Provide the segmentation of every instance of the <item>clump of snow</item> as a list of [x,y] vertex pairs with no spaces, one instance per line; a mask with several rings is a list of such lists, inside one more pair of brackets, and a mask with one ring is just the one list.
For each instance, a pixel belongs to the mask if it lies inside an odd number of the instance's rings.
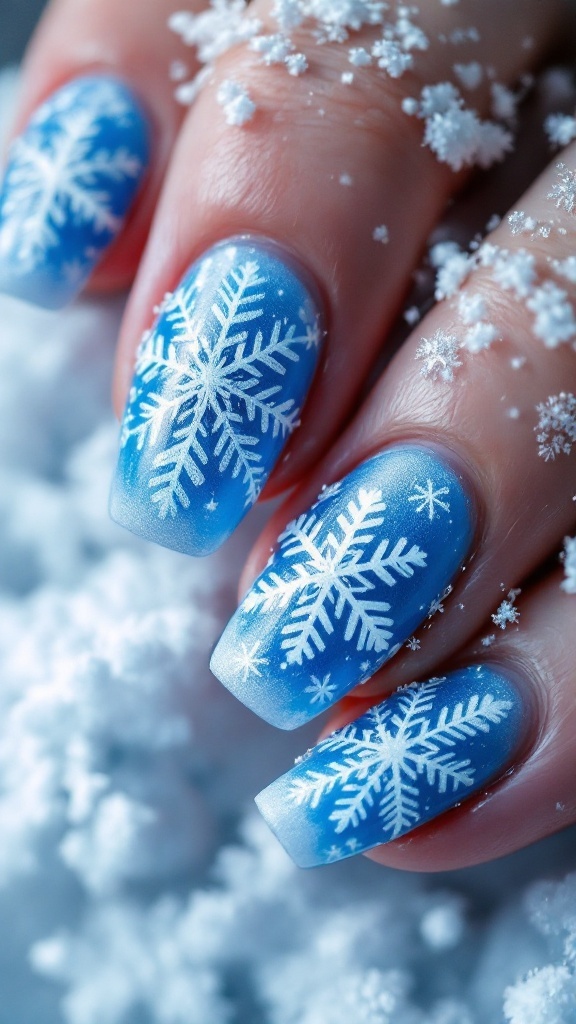
[[422,338],[414,357],[422,362],[421,375],[435,381],[440,379],[446,382],[451,382],[454,378],[454,370],[463,364],[458,357],[459,342],[455,336],[439,329],[429,338]]
[[520,589],[511,589],[508,593],[506,598],[502,601],[497,610],[491,617],[495,625],[504,630],[511,624],[517,624],[520,617],[520,612],[515,606],[515,602],[520,593]]
[[562,209],[569,214],[573,213],[576,208],[576,171],[567,167],[564,163],[557,163],[557,175],[558,179],[548,194],[548,199],[554,202],[555,208]]
[[389,240],[389,231],[386,225],[382,224],[374,228],[372,236],[374,241],[378,242],[382,244],[388,244]]
[[430,147],[440,161],[446,163],[455,171],[474,164],[486,168],[499,161],[513,148],[513,136],[508,128],[494,121],[482,120],[475,110],[468,107],[456,86],[449,81],[425,87],[421,91],[417,115],[425,121],[424,144]]
[[252,120],[256,111],[256,104],[250,99],[247,89],[242,84],[231,79],[224,79],[217,90],[217,102],[223,107],[227,124],[240,127]]
[[544,129],[551,144],[555,146],[565,146],[576,139],[576,116],[572,116],[558,113],[559,114],[551,114],[546,117],[544,124]]

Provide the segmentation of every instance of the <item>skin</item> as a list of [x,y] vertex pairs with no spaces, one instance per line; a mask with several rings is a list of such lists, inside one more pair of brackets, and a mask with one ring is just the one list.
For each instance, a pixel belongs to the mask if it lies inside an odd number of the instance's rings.
[[[473,637],[489,632],[486,622],[509,588],[519,586],[560,549],[564,535],[574,532],[575,468],[564,456],[548,464],[536,454],[534,406],[551,394],[576,390],[576,356],[568,344],[550,351],[532,334],[532,320],[523,305],[496,287],[488,272],[477,272],[472,291],[482,293],[501,339],[488,351],[464,359],[452,386],[423,379],[414,355],[421,339],[438,330],[461,331],[454,300],[437,304],[406,340],[362,403],[360,397],[408,292],[413,270],[449,199],[469,184],[470,172],[453,173],[421,145],[422,123],[401,113],[401,97],[418,95],[423,84],[452,78],[453,48],[434,44],[399,81],[360,71],[354,89],[341,84],[341,72],[349,69],[346,47],[313,47],[304,30],[300,43],[314,58],[310,72],[286,85],[285,69],[264,68],[246,48],[234,49],[218,60],[214,77],[188,113],[176,105],[167,71],[172,60],[191,56],[165,28],[172,0],[141,0],[138,19],[118,0],[53,0],[29,50],[16,132],[41,100],[69,77],[91,70],[112,70],[130,82],[148,107],[155,130],[154,161],[139,206],[93,280],[96,290],[122,287],[135,277],[119,341],[114,390],[116,409],[121,412],[130,382],[135,350],[152,310],[194,259],[217,240],[244,231],[271,237],[295,254],[312,272],[325,299],[329,329],[324,358],[298,428],[266,489],[267,497],[295,488],[271,518],[247,562],[242,588],[260,571],[285,523],[308,507],[322,488],[383,447],[404,439],[424,441],[444,448],[469,481],[480,520],[473,555],[443,615],[437,616],[419,652],[403,653],[336,711],[329,728],[358,716],[369,704],[402,684],[484,656],[510,668],[525,689],[528,711],[526,742],[514,771],[489,791],[407,837],[370,854],[381,863],[416,870],[446,870],[503,855],[575,821],[574,599],[560,591],[557,571],[525,586],[520,604],[522,628],[508,630],[487,653]],[[498,81],[509,85],[574,46],[575,20],[567,0],[464,0],[454,9],[432,0],[422,0],[420,24],[434,39],[457,19],[480,28],[481,42],[457,58],[492,64]],[[574,216],[553,207],[547,197],[556,178],[556,158],[544,170],[545,148],[535,146],[530,124],[542,125],[537,96],[514,158],[469,188],[451,222],[482,227],[495,208],[513,207],[567,230],[536,242],[501,225],[488,240],[509,249],[526,248],[534,252],[540,268],[574,253]],[[227,127],[215,97],[219,83],[227,77],[241,80],[258,106],[257,118],[242,130]],[[391,245],[379,246],[370,239],[375,225],[389,227]],[[487,90],[474,91],[473,103],[485,116],[490,110]],[[252,11],[267,22],[268,3],[255,0]],[[576,168],[576,145],[560,157],[568,167]],[[514,370],[509,360],[519,354],[528,358],[524,369]],[[373,32],[354,37],[354,45],[370,44]],[[352,188],[339,184],[343,172],[352,176]],[[521,411],[518,420],[504,414],[513,405]],[[561,282],[575,302],[576,285]]]

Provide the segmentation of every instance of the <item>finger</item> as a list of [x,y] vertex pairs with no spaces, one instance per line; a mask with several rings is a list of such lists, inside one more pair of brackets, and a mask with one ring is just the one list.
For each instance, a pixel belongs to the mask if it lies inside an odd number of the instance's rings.
[[172,5],[165,0],[144,0],[135,19],[131,5],[105,0],[54,0],[40,25],[25,62],[21,101],[15,127],[16,138],[12,146],[0,198],[0,290],[53,309],[74,298],[98,266],[93,282],[103,289],[124,286],[132,278],[144,245],[165,167],[183,113],[174,100],[167,70],[179,47],[165,24]]
[[[422,83],[450,74],[456,51],[438,41],[438,35],[454,26],[454,13],[439,3],[424,5],[421,24],[431,42],[429,51],[418,54],[414,72],[397,82],[369,68],[357,76],[353,88],[341,82],[342,73],[349,69],[348,47],[318,46],[303,26],[296,43],[309,54],[310,71],[286,85],[286,69],[264,67],[255,54],[243,47],[229,52],[219,64],[214,80],[198,99],[181,134],[124,325],[119,354],[116,391],[119,404],[129,392],[122,451],[113,491],[113,517],[135,532],[188,553],[205,553],[223,541],[258,495],[293,427],[302,419],[278,486],[293,484],[318,457],[347,416],[395,312],[424,239],[459,179],[423,147],[419,121],[406,118],[400,103],[405,92],[419,94]],[[242,274],[245,261],[264,266],[261,307],[269,317],[261,336],[283,321],[300,336],[302,283],[311,276],[325,300],[329,333],[311,397],[300,411],[311,378],[309,358],[282,359],[280,369],[259,365],[255,375],[238,363],[222,362],[215,348],[220,333],[211,317],[224,272]],[[523,0],[519,8],[483,1],[464,5],[480,29],[479,57],[489,54],[500,79],[510,81],[550,46],[565,7],[549,5],[544,16],[541,3]],[[218,100],[222,81],[240,82],[256,105],[256,116],[242,131],[227,124]],[[150,310],[181,282],[175,293],[193,328],[186,334],[170,328],[172,312],[162,308],[132,380],[136,344],[150,324]],[[233,245],[238,264],[214,261],[213,243],[251,231],[251,250]],[[502,36],[515,40],[517,12],[522,11],[522,33],[531,31],[537,44],[530,54],[520,45],[503,45]],[[309,274],[291,275],[291,286],[277,288],[282,263],[306,268]],[[198,306],[193,282],[211,266],[210,288],[202,287],[203,307]],[[391,241],[387,247],[373,240],[375,226],[387,223]],[[311,298],[305,330],[313,334],[320,312]],[[260,383],[265,397],[262,420],[250,401]],[[240,345],[252,346],[259,335],[257,316]],[[256,2],[252,13],[271,24],[267,4]],[[273,239],[277,258],[272,265],[260,239]],[[372,45],[375,37],[366,29],[354,36],[354,43]],[[175,365],[165,366],[165,349],[176,339]],[[290,404],[289,424],[273,411]],[[197,357],[198,333],[209,340]],[[188,354],[199,361],[190,378]],[[402,181],[402,203],[391,198]],[[279,289],[285,301],[275,317]],[[279,443],[269,444],[265,433],[275,433]],[[202,366],[211,360],[208,384]]]
[[[434,309],[398,353],[351,426],[309,482],[280,509],[258,543],[251,568],[263,566],[279,533],[276,552],[247,594],[216,649],[212,664],[217,677],[256,712],[279,727],[294,728],[334,703],[400,651],[397,658],[361,692],[371,695],[430,674],[436,665],[460,649],[492,611],[497,627],[515,619],[509,589],[516,587],[556,548],[573,523],[576,472],[566,455],[576,440],[576,320],[570,300],[576,297],[571,262],[563,263],[573,251],[573,211],[576,197],[576,148],[566,150],[560,170],[553,164],[521,199],[522,223],[530,216],[528,233],[513,233],[507,219],[478,252],[477,267],[466,283],[464,306],[457,294]],[[462,347],[476,327],[464,321],[473,301],[481,311],[480,329],[500,339],[478,353]],[[258,675],[238,670],[241,650],[258,652]],[[322,492],[322,486],[341,479],[341,484]]]
[[558,572],[531,590],[520,605],[521,627],[501,637],[487,653],[479,643],[463,653],[463,666],[441,677],[404,688],[324,740],[284,776],[257,797],[260,810],[297,863],[307,866],[329,862],[369,849],[377,862],[405,870],[452,870],[504,856],[576,821],[575,770],[576,681],[575,677],[574,598],[561,590]]

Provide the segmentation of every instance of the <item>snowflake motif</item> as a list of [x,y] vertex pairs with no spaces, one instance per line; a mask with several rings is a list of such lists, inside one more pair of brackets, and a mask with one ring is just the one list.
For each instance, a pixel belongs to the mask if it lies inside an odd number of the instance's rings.
[[425,487],[415,483],[415,493],[407,499],[411,502],[420,502],[416,507],[416,512],[419,513],[427,509],[430,522],[435,518],[437,506],[447,512],[451,510],[448,502],[442,500],[441,496],[447,496],[450,492],[448,487],[439,488],[435,490],[432,480],[428,478]]
[[570,393],[561,393],[557,395],[548,397],[547,401],[539,404],[536,408],[539,418],[538,425],[534,428],[537,433],[537,441],[539,445],[539,455],[547,461],[554,460],[558,454],[570,454],[572,447],[576,442],[576,396]]
[[407,538],[400,538],[392,548],[389,539],[379,540],[379,528],[384,521],[385,504],[380,489],[367,490],[360,488],[355,499],[349,501],[346,511],[338,517],[338,529],[330,532],[324,540],[318,541],[324,522],[313,512],[303,515],[289,525],[279,539],[282,557],[302,556],[284,575],[272,571],[268,578],[260,579],[247,597],[244,606],[247,612],[262,611],[266,613],[290,606],[290,620],[282,629],[282,648],[287,651],[286,662],[301,664],[304,658],[311,660],[326,648],[326,636],[334,631],[333,616],[337,621],[346,616],[345,642],[355,641],[356,651],[388,651],[393,620],[387,616],[391,605],[370,596],[378,584],[395,585],[395,575],[411,577],[417,567],[425,567],[427,555],[416,544],[407,549]]
[[142,163],[127,145],[107,147],[104,125],[114,119],[121,124],[127,123],[134,112],[115,87],[100,81],[97,88],[84,88],[80,95],[76,86],[61,89],[39,109],[26,130],[13,144],[6,179],[6,188],[1,210],[0,249],[12,259],[23,273],[42,265],[61,244],[63,226],[72,224],[77,229],[83,229],[83,247],[63,269],[68,278],[81,279],[85,276],[85,264],[93,262],[100,248],[116,235],[122,225],[122,218],[114,210],[114,190],[129,180],[136,181],[142,172]]
[[568,169],[564,163],[557,164],[558,180],[554,185],[546,198],[553,201],[557,209],[563,208],[569,214],[573,213],[576,209],[576,171]]
[[319,703],[321,705],[328,704],[332,702],[336,688],[335,684],[330,684],[331,673],[328,673],[321,679],[314,675],[311,676],[311,685],[305,688],[304,692],[312,694],[310,701],[311,704]]
[[[160,311],[170,326],[171,341],[154,331],[144,337],[137,360],[137,383],[123,427],[122,446],[134,439],[139,450],[145,446],[158,447],[149,481],[150,495],[160,518],[176,517],[179,509],[191,507],[187,486],[200,487],[205,481],[204,466],[215,462],[221,475],[227,473],[234,479],[242,475],[246,508],[255,503],[264,481],[263,457],[257,448],[261,436],[288,436],[298,423],[298,411],[294,399],[281,396],[287,363],[299,362],[298,347],[308,345],[307,334],[296,334],[296,326],[277,320],[268,339],[256,328],[266,296],[266,279],[260,275],[258,261],[250,260],[233,269],[222,278],[212,310],[217,326],[216,339],[207,337],[190,312],[200,287],[199,277],[166,297]],[[270,384],[271,373],[278,382]],[[256,329],[251,336],[248,324]]]
[[490,693],[471,696],[466,704],[459,702],[451,709],[437,701],[437,688],[445,679],[436,678],[424,684],[408,686],[400,693],[393,712],[388,709],[386,703],[374,708],[358,721],[333,734],[320,744],[316,751],[334,753],[339,758],[330,762],[323,771],[308,769],[304,775],[293,780],[288,796],[297,806],[306,805],[315,810],[326,795],[337,794],[330,817],[336,836],[358,827],[367,817],[377,802],[382,826],[382,841],[388,841],[415,827],[425,815],[425,804],[418,782],[421,777],[440,794],[472,788],[475,780],[475,771],[470,759],[459,757],[452,752],[455,744],[482,733],[488,734],[492,726],[503,722],[512,706],[510,701],[494,698]]
[[234,666],[238,673],[242,678],[242,682],[247,682],[248,678],[252,676],[261,676],[260,667],[268,664],[268,659],[264,657],[258,657],[258,651],[261,645],[258,641],[249,649],[245,643],[241,641],[241,652],[236,655],[234,659]]
[[405,646],[413,652],[418,651],[421,647],[421,640],[413,636],[408,639]]
[[448,334],[442,330],[438,330],[429,338],[422,338],[414,357],[423,361],[421,372],[422,376],[435,380],[441,379],[450,383],[454,378],[454,370],[462,364],[458,356],[458,341],[456,337]]

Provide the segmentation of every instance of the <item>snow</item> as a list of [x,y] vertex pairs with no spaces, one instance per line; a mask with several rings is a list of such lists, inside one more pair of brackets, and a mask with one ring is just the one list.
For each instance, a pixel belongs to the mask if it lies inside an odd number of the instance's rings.
[[573,446],[576,442],[576,397],[570,393],[561,392],[557,395],[549,396],[546,401],[538,404],[536,408],[538,415],[538,422],[535,428],[537,441],[539,446],[539,455],[547,461],[554,460],[560,454],[570,455]]
[[240,127],[252,120],[256,111],[256,105],[250,98],[246,87],[241,84],[230,79],[224,79],[217,90],[217,102],[223,107],[227,124]]
[[561,585],[562,589],[569,594],[576,594],[576,537],[566,537],[564,545],[563,560],[565,577]]

